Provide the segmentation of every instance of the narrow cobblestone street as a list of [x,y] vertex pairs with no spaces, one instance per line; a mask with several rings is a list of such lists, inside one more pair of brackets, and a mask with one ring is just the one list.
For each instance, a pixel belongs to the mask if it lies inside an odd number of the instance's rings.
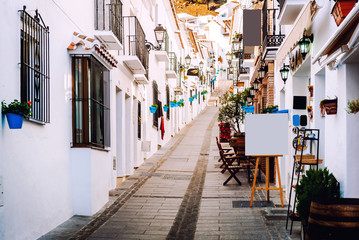
[[[271,191],[271,203],[264,207],[256,207],[256,203],[261,203],[266,199],[264,191],[256,191],[253,209],[248,207],[250,198],[251,186],[247,181],[245,172],[241,172],[240,177],[242,183],[240,187],[233,179],[224,187],[223,182],[229,177],[228,173],[220,174],[219,154],[215,141],[218,131],[216,118],[218,107],[209,107],[186,127],[165,146],[161,149],[136,170],[134,175],[130,176],[121,186],[111,193],[112,204],[96,217],[90,218],[74,217],[53,231],[42,237],[42,239],[91,239],[95,240],[106,239],[298,239],[300,232],[298,223],[294,224],[293,234],[289,236],[289,231],[285,230],[285,224],[286,208],[280,208],[279,192]],[[79,231],[75,231],[76,227],[83,225],[85,221],[90,221]],[[262,174],[262,181],[259,185],[264,183],[264,177]]]

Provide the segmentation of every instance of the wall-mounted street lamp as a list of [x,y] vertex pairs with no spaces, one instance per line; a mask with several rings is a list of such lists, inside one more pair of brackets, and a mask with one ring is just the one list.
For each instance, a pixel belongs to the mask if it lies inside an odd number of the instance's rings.
[[158,44],[157,46],[156,46],[150,42],[149,43],[146,39],[145,44],[145,45],[148,51],[155,50],[161,50],[161,46],[164,41],[165,37],[166,29],[160,24],[158,24],[154,30],[156,40]]
[[250,95],[255,96],[256,91],[257,92],[254,88],[253,86],[251,89],[250,87]]
[[265,75],[265,74],[268,70],[268,66],[264,65],[264,63],[262,63],[261,66],[258,71],[259,78],[264,79]]
[[204,66],[204,64],[202,60],[199,64],[199,68],[202,70]]
[[290,70],[289,65],[287,65],[283,64],[283,66],[280,70],[281,77],[284,82],[285,85],[287,79],[288,79],[289,72]]
[[242,42],[238,39],[236,39],[232,41],[232,48],[233,52],[239,52],[241,43]]
[[191,63],[191,58],[188,54],[185,58],[185,63],[188,67]]
[[303,35],[303,36],[298,43],[299,45],[300,51],[303,57],[304,60],[305,58],[305,57],[309,50],[309,46],[313,41],[313,34],[309,35],[311,36],[307,36]]
[[256,78],[255,81],[253,83],[253,87],[255,90],[259,90],[259,82]]

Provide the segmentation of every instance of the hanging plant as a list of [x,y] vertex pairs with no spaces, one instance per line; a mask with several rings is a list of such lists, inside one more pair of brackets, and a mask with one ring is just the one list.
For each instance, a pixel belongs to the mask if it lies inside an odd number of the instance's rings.
[[350,114],[355,114],[359,112],[359,97],[358,99],[350,101],[348,100],[347,108],[346,111]]

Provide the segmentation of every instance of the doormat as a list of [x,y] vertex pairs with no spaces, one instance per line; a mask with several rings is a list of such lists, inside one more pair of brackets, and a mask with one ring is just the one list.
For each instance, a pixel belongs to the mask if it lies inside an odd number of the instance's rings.
[[[232,201],[232,207],[235,208],[246,208],[250,207],[250,201]],[[253,201],[253,207],[274,207],[274,203],[272,201],[266,202],[268,201]]]

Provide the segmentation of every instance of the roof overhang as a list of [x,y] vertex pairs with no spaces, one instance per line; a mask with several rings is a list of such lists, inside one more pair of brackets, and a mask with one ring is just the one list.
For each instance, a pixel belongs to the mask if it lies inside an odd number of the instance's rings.
[[146,70],[142,64],[140,60],[137,56],[130,56],[122,55],[120,58],[126,66],[130,69],[133,74],[146,74]]
[[107,49],[112,50],[122,50],[123,48],[123,46],[116,36],[114,34],[112,31],[94,31],[94,35]]

